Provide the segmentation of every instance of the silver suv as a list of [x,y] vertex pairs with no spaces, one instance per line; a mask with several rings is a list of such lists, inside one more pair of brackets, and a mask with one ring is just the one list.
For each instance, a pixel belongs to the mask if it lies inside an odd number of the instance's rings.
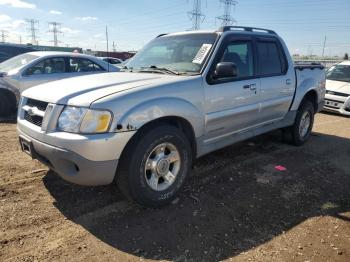
[[20,103],[18,117],[18,131],[23,151],[45,164],[64,179],[82,185],[103,185],[115,183],[127,197],[142,205],[155,207],[165,205],[175,198],[184,184],[195,159],[203,155],[231,144],[281,127],[295,145],[300,145],[308,139],[313,125],[314,114],[323,108],[325,91],[325,72],[321,65],[294,65],[282,39],[274,31],[254,28],[224,27],[214,32],[189,32],[161,35],[149,43],[124,67],[123,72],[85,76],[53,82],[37,86],[24,92]]

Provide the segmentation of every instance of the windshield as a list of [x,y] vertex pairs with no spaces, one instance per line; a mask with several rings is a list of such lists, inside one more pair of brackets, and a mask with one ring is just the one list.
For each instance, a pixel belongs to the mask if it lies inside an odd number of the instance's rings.
[[346,82],[350,82],[350,65],[343,65],[340,64],[333,66],[327,71],[326,78],[330,80],[333,80]]
[[[185,73],[196,74],[200,72],[208,55],[218,36],[216,33],[198,33],[196,34],[175,35],[159,37],[153,40],[149,43],[130,60],[126,65],[127,68],[133,71],[141,71],[147,68],[151,70],[167,69],[179,73]],[[163,72],[171,72],[169,71],[163,70]]]
[[38,56],[31,54],[23,54],[16,56],[1,63],[0,64],[0,72],[7,72],[9,71],[25,65],[37,58],[38,58]]

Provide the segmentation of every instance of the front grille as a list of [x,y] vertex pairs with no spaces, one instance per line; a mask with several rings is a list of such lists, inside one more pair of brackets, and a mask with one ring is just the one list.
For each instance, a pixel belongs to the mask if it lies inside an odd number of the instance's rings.
[[48,105],[48,103],[46,102],[41,101],[28,98],[27,101],[26,105],[27,105],[31,107],[37,107],[39,110],[44,111],[45,111]]
[[27,108],[24,112],[24,119],[29,122],[40,127],[42,126],[43,118],[41,115],[38,115],[34,113],[30,112],[31,109],[36,108],[44,113],[49,103],[41,101],[33,99],[28,98],[25,106],[28,108],[29,106],[29,111]]
[[24,115],[24,119],[33,124],[41,127],[42,125],[43,118],[41,116],[33,115],[33,116],[29,114],[25,111]]
[[338,92],[327,90],[326,91],[327,94],[339,96],[346,97],[350,96],[349,94]]

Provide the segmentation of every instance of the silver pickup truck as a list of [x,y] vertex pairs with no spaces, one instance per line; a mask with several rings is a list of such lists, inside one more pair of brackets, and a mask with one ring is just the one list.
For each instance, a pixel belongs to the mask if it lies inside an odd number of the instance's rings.
[[294,145],[301,145],[308,139],[313,125],[314,114],[323,108],[325,92],[325,72],[321,65],[294,65],[284,42],[274,31],[247,27],[224,27],[214,32],[184,32],[158,36],[148,44],[124,67],[123,72],[78,77],[39,85],[23,92],[19,107],[17,123],[20,142],[23,151],[42,162],[64,179],[76,184],[94,186],[115,183],[126,197],[144,206],[158,207],[169,203],[176,197],[182,187],[195,159],[215,150],[275,129],[283,129]]

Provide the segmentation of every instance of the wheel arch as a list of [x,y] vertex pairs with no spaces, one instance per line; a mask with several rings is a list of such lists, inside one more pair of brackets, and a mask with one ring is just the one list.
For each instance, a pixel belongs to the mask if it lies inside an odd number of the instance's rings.
[[184,118],[179,116],[165,116],[153,120],[149,122],[142,125],[131,138],[126,145],[123,150],[120,158],[124,158],[128,151],[128,148],[132,147],[139,140],[142,135],[155,127],[163,125],[167,125],[172,126],[177,128],[187,137],[190,144],[193,156],[195,157],[197,153],[197,146],[195,132],[190,122]]
[[300,107],[304,101],[310,101],[312,104],[314,108],[315,112],[317,112],[318,108],[318,102],[317,104],[318,99],[318,95],[316,91],[313,89],[310,90],[306,93],[299,106]]

